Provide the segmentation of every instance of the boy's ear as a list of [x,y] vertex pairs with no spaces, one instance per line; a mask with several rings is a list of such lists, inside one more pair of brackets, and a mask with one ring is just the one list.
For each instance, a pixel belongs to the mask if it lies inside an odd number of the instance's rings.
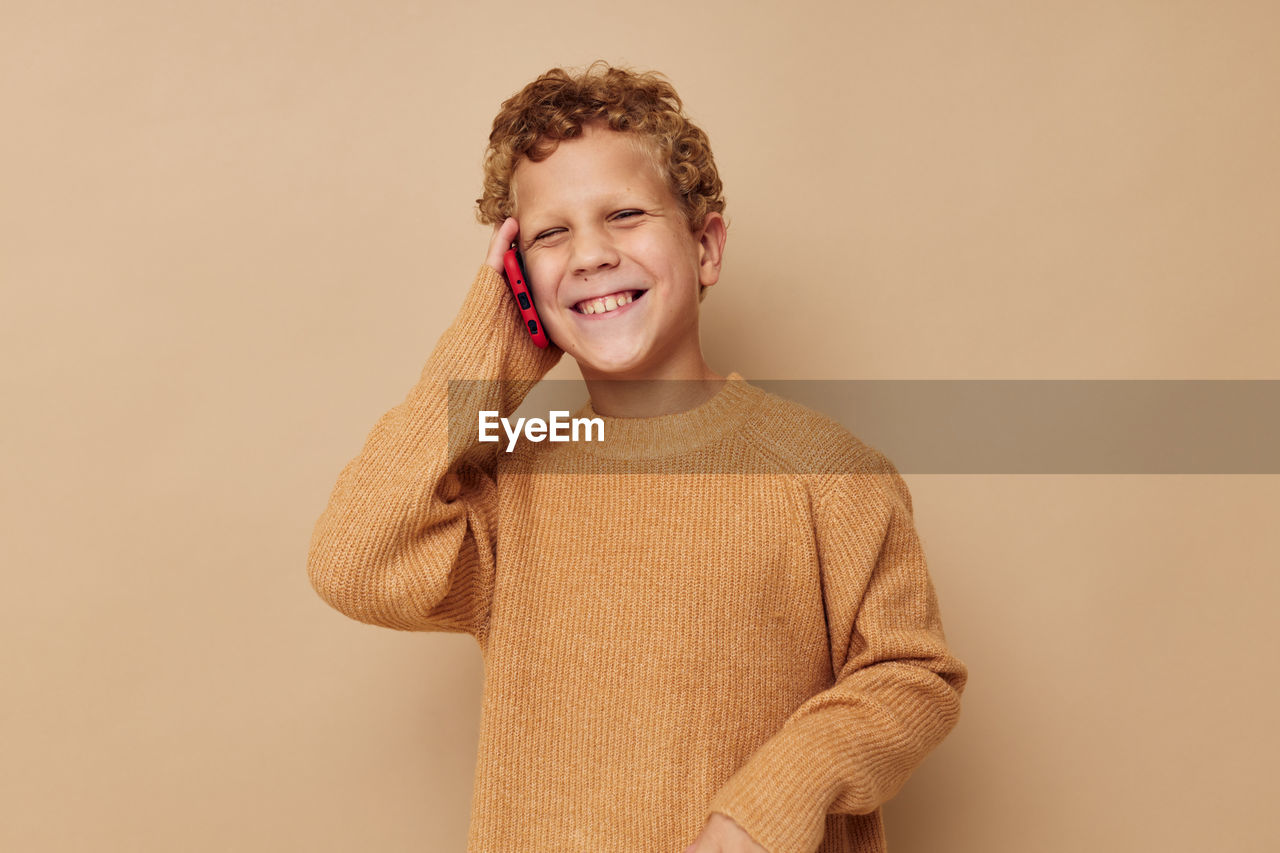
[[727,225],[722,214],[710,211],[706,216],[703,227],[694,235],[699,247],[699,282],[704,286],[710,286],[718,282],[727,235]]

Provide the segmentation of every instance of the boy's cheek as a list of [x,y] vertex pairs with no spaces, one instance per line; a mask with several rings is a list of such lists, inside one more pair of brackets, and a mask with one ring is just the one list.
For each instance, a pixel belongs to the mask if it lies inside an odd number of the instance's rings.
[[529,282],[535,302],[539,305],[546,305],[550,306],[555,304],[557,289],[554,284],[560,279],[549,265],[545,264],[526,264],[526,272],[529,278]]
[[545,307],[549,309],[555,306],[555,296],[554,291],[549,291],[544,287],[537,285],[532,273],[530,273],[530,280],[531,290],[535,303],[535,307]]

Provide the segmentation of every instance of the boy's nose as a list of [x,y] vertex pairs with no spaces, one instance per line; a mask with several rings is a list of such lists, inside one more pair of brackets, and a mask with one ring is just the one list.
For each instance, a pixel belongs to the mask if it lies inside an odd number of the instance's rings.
[[594,272],[616,266],[619,259],[616,249],[605,233],[598,231],[592,232],[580,232],[575,236],[571,261],[575,275],[588,275]]

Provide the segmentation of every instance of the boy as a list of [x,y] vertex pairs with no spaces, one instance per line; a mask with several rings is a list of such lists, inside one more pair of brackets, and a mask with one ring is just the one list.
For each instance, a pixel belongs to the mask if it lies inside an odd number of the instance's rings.
[[[396,629],[468,632],[478,640],[487,672],[468,851],[616,851],[799,853],[885,850],[880,807],[955,724],[968,671],[948,650],[904,481],[886,458],[832,421],[708,367],[697,339],[701,296],[718,281],[727,233],[721,187],[705,134],[684,116],[676,93],[660,76],[594,66],[576,77],[554,68],[503,104],[490,137],[478,218],[496,227],[485,262],[406,400],[379,419],[360,454],[345,467],[312,539],[307,570],[317,593],[351,618]],[[565,351],[577,361],[591,397],[576,414],[603,422],[603,441],[480,442],[482,411],[508,417]],[[513,241],[521,249],[534,301],[552,345],[540,350],[529,340],[502,274],[502,255]]]

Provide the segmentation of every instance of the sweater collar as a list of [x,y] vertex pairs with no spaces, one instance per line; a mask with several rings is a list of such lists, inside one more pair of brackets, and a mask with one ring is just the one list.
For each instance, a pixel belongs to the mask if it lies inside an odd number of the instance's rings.
[[615,458],[655,458],[676,455],[712,443],[738,426],[756,401],[758,393],[736,372],[731,372],[716,395],[690,410],[660,416],[635,418],[606,416],[596,413],[589,399],[574,416],[602,419],[604,440],[600,442],[581,442],[580,447],[584,452]]

